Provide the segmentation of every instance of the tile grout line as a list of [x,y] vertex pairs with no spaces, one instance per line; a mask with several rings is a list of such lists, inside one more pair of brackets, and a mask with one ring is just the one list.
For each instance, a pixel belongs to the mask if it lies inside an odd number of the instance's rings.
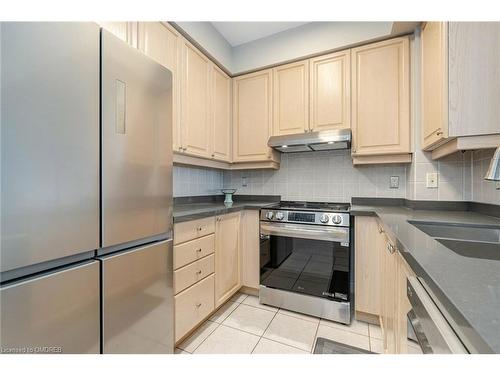
[[[222,308],[222,306],[214,312],[203,324],[204,324],[207,322],[213,323],[218,325],[209,335],[198,344],[191,354],[195,354],[194,353],[210,336],[219,328],[222,323],[227,317],[220,323],[215,322],[210,320],[210,317],[221,308]],[[237,301],[233,301],[230,299],[225,303],[229,302],[233,302],[238,303],[239,306],[241,303]],[[237,306],[236,308],[227,316],[231,315],[234,310],[236,310]],[[184,351],[186,352],[188,352],[180,348],[179,349]],[[190,337],[192,336],[189,336],[186,340]],[[192,333],[194,334],[196,331]]]
[[279,310],[277,310],[274,314],[272,318],[269,322],[266,327],[263,331],[258,341],[252,350],[250,354],[254,354],[253,353],[255,349],[258,345],[264,336],[265,333],[269,327],[272,322],[275,318],[278,313]]

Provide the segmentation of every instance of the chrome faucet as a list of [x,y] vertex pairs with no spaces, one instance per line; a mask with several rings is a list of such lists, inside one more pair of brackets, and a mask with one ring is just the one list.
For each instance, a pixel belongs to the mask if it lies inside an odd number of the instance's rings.
[[500,145],[495,151],[492,158],[487,172],[484,178],[487,180],[498,181],[500,181]]

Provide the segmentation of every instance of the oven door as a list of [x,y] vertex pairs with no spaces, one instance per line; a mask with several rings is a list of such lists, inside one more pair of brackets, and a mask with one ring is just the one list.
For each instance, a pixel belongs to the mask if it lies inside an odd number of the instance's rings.
[[[267,251],[261,250],[261,261],[260,284],[267,287],[339,301],[349,301],[349,277],[350,261],[349,228],[343,227],[331,227],[314,225],[261,222],[260,229],[261,238],[267,238],[266,242],[261,242],[261,246],[269,247]],[[262,254],[269,254],[264,258]]]

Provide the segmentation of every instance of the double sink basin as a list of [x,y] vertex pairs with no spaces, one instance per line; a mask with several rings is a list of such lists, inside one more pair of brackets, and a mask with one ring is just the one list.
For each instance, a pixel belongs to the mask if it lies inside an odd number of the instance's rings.
[[484,226],[476,226],[455,224],[433,223],[424,223],[410,220],[408,222],[421,231],[432,237],[439,242],[451,250],[463,256],[477,258],[495,260],[500,260],[500,227]]

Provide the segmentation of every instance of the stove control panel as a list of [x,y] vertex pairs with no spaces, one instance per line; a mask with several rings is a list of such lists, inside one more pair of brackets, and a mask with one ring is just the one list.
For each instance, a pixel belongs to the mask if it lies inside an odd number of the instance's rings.
[[330,226],[341,226],[348,227],[350,222],[348,213],[321,212],[294,210],[266,209],[261,209],[260,220],[275,222],[282,222],[302,224],[327,225]]

